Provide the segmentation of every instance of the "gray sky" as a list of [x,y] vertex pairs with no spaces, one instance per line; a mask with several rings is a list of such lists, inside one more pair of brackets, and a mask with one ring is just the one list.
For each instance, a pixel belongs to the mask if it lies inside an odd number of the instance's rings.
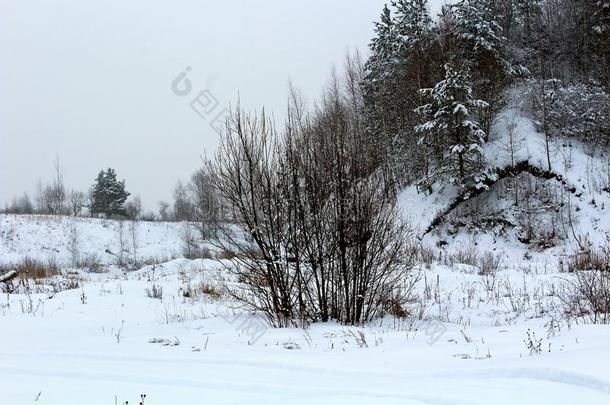
[[[199,165],[201,154],[214,152],[218,136],[209,125],[225,105],[236,100],[238,91],[245,109],[265,107],[281,116],[285,108],[287,84],[290,79],[310,100],[316,96],[326,81],[332,66],[340,66],[348,49],[365,51],[372,34],[373,22],[379,15],[385,0],[265,0],[237,1],[203,0],[164,1],[0,0],[0,204],[25,191],[32,193],[39,178],[45,181],[51,179],[53,161],[58,154],[65,171],[65,181],[70,188],[87,190],[101,168],[114,167],[127,184],[128,191],[141,196],[147,208],[155,208],[159,200],[169,200],[177,179],[187,179]],[[206,88],[222,104],[202,119],[191,107],[190,103]],[[192,90],[187,96],[178,96],[171,91],[172,80],[188,66]]]

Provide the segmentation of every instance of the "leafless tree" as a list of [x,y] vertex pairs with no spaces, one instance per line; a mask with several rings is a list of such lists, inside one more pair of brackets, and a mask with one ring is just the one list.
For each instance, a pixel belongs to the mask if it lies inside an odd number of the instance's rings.
[[142,204],[141,200],[139,196],[135,196],[135,197],[127,202],[125,206],[125,210],[127,217],[133,220],[138,220],[142,213]]
[[86,201],[86,195],[80,191],[72,190],[69,194],[69,200],[70,208],[72,215],[77,216],[82,212],[83,207],[85,207]]
[[236,259],[224,262],[242,283],[228,290],[252,309],[263,311],[272,325],[281,326],[294,322],[305,323],[313,321],[334,319],[350,324],[365,322],[381,314],[403,283],[412,263],[407,250],[411,234],[408,226],[401,221],[397,212],[394,186],[384,170],[370,161],[371,142],[366,137],[361,116],[361,92],[359,88],[359,70],[354,60],[341,82],[335,74],[322,100],[313,113],[306,113],[297,92],[291,91],[288,119],[284,132],[278,133],[264,112],[259,115],[244,114],[239,108],[233,111],[217,154],[206,166],[215,187],[235,212],[234,225],[218,226],[211,241],[221,248],[233,251]]
[[[505,117],[504,122],[506,133],[506,137],[503,146],[509,158],[511,167],[517,163],[518,155],[525,145],[525,139],[518,127],[518,123],[515,115],[514,114],[509,117]],[[518,179],[516,178],[511,180],[511,186],[513,190],[515,201],[515,205],[519,206],[519,200]]]
[[215,226],[221,221],[229,219],[224,211],[221,196],[211,179],[207,166],[204,159],[204,166],[193,174],[188,186],[193,207],[193,214],[197,229],[204,239],[210,236]]
[[160,201],[158,204],[159,208],[158,212],[159,214],[159,219],[162,221],[169,221],[171,218],[170,208],[170,204],[164,201]]
[[45,192],[47,201],[47,206],[51,214],[64,214],[66,211],[66,202],[67,196],[64,181],[64,170],[60,163],[59,157],[57,156],[54,162],[54,178],[52,183],[48,185]]

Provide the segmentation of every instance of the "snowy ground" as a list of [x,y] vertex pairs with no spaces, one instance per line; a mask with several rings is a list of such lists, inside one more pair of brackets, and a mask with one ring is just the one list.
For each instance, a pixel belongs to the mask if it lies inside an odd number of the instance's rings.
[[[224,275],[217,261],[176,259],[126,272],[110,264],[107,274],[77,273],[81,288],[55,293],[1,295],[0,302],[0,387],[2,404],[92,404],[139,403],[141,394],[146,394],[145,404],[327,403],[448,404],[580,403],[610,404],[610,326],[565,322],[556,294],[567,276],[557,272],[556,259],[538,255],[526,260],[507,252],[495,276],[479,276],[475,267],[458,264],[436,264],[418,271],[411,319],[387,318],[361,328],[333,324],[316,324],[307,329],[269,329],[259,317],[240,311],[230,300],[199,294],[185,299],[183,292],[188,289],[196,291],[201,283],[216,286]],[[81,246],[100,251],[116,243],[116,222],[65,218],[55,222],[33,217],[0,216],[0,251],[4,260],[38,253],[39,260],[69,261],[70,255],[61,249],[62,241],[77,222],[85,241]],[[172,246],[178,253],[183,227],[169,224],[139,224],[142,234],[140,247],[151,257],[170,256]],[[532,353],[526,344],[528,329],[540,343],[541,353]],[[161,286],[163,299],[150,298],[146,291]],[[100,238],[88,237],[100,232]]]

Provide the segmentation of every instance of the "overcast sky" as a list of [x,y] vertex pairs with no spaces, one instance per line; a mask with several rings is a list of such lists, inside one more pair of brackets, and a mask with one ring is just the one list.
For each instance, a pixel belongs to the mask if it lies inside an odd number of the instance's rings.
[[[290,79],[310,100],[316,96],[326,81],[332,66],[340,66],[347,51],[357,49],[364,53],[372,34],[373,22],[379,15],[385,0],[254,0],[248,1],[194,0],[186,1],[116,0],[94,1],[70,0],[0,0],[0,204],[25,191],[32,193],[38,180],[51,179],[53,161],[58,155],[65,170],[65,179],[69,188],[87,191],[100,168],[113,167],[126,182],[128,191],[141,196],[147,208],[156,209],[157,201],[169,199],[177,179],[186,179],[199,167],[201,155],[213,153],[218,136],[211,125],[224,106],[240,97],[245,108],[265,107],[281,116],[285,109],[287,85]],[[172,91],[172,80],[189,66],[190,93],[184,81],[176,87],[181,96]],[[196,106],[203,117],[192,110],[191,101],[200,99]],[[219,106],[214,108],[214,101],[207,94],[218,100]]]

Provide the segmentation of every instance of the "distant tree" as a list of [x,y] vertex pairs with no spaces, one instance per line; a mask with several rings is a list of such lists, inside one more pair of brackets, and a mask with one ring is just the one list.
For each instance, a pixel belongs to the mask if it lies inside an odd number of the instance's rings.
[[132,199],[131,199],[126,203],[125,208],[126,214],[130,219],[135,220],[140,219],[140,217],[142,213],[142,205],[141,200],[139,196],[136,196]]
[[91,210],[92,215],[104,214],[108,217],[118,215],[125,215],[125,209],[124,204],[130,194],[125,189],[125,180],[121,181],[117,180],[116,171],[109,167],[106,171],[100,171],[94,183],[91,195],[92,199]]
[[86,194],[80,191],[72,190],[69,194],[68,198],[70,207],[71,214],[77,217],[81,213],[83,208],[86,204]]
[[6,204],[5,206],[4,213],[11,214],[30,214],[34,213],[34,207],[32,203],[28,194],[24,193],[21,197],[14,197],[12,200],[10,205]]
[[54,177],[51,183],[45,185],[39,180],[36,199],[39,213],[58,215],[68,213],[67,204],[67,194],[63,178],[63,169],[58,158],[56,158],[54,162]]
[[174,194],[173,215],[174,219],[178,221],[191,221],[194,217],[194,207],[192,202],[189,198],[188,190],[181,181],[178,181],[174,190]]
[[168,221],[171,219],[170,204],[164,201],[160,201],[158,204],[159,208],[158,211],[159,215],[159,219],[162,221]]
[[209,172],[206,167],[196,171],[192,176],[189,185],[194,212],[195,221],[198,223],[197,228],[203,238],[207,238],[213,228],[223,216],[221,198],[217,189],[213,183]]
[[37,183],[35,197],[35,209],[37,213],[42,214],[46,213],[45,210],[46,206],[45,201],[44,187],[43,183],[41,179],[39,179]]
[[147,212],[143,212],[140,216],[140,220],[148,222],[153,222],[157,220],[157,217],[155,213],[151,211],[145,211]]

